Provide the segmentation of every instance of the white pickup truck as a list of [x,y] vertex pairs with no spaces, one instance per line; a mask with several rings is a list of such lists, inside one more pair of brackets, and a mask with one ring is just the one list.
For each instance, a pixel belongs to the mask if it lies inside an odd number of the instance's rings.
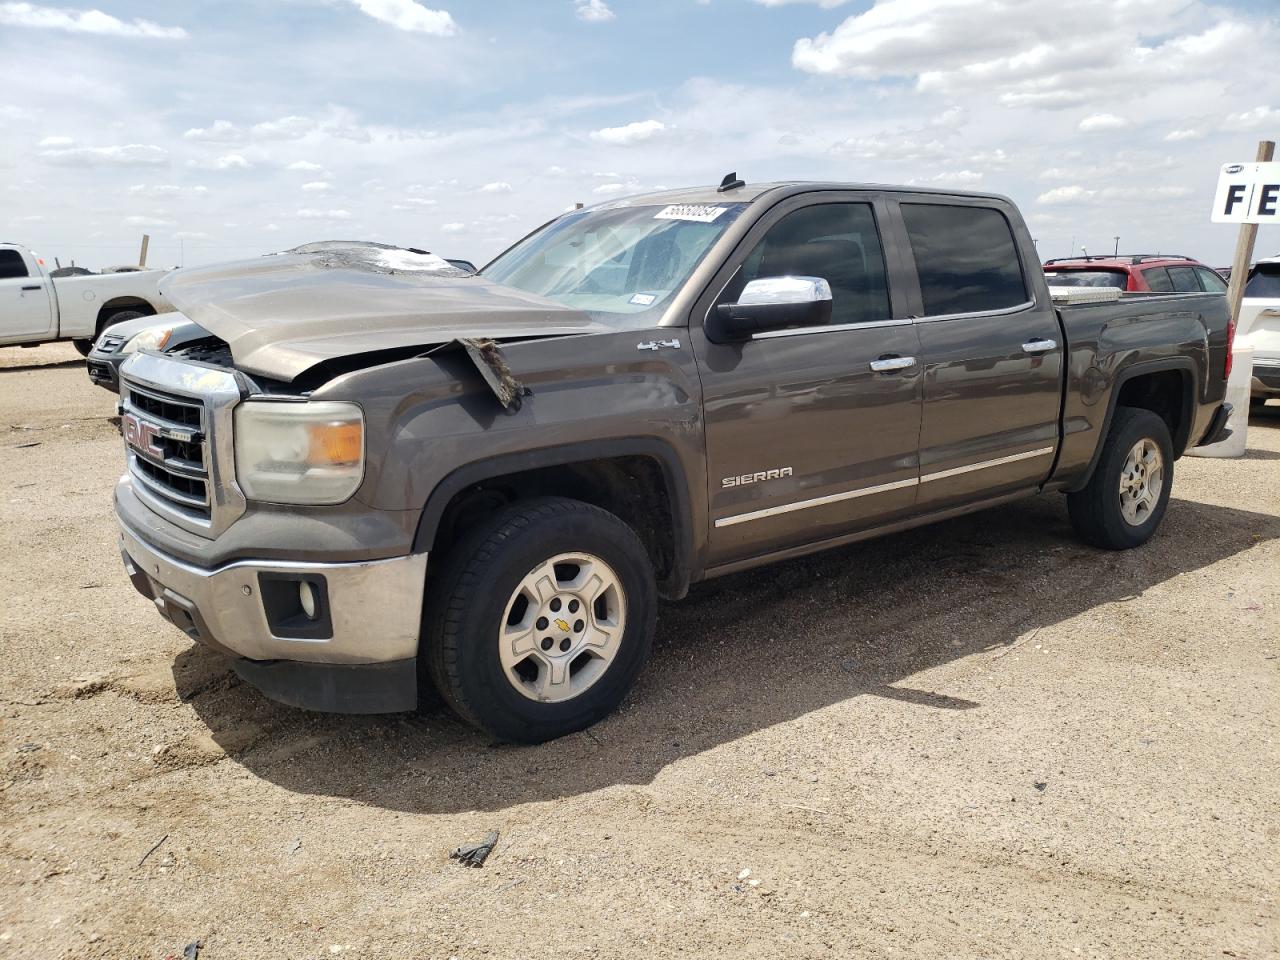
[[82,353],[87,353],[95,339],[107,327],[118,322],[174,309],[158,290],[158,282],[168,271],[147,270],[99,274],[88,274],[53,278],[40,256],[21,244],[0,242],[0,346],[30,346],[56,340],[71,340]]

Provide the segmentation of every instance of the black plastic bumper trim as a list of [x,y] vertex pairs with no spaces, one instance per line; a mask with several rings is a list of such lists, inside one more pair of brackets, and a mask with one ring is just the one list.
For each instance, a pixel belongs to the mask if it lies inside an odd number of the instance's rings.
[[237,658],[231,662],[238,675],[273,701],[310,711],[350,714],[369,714],[413,711],[417,706],[417,658],[369,664],[345,665],[282,660],[260,661]]
[[1204,438],[1200,441],[1199,446],[1206,446],[1224,441],[1231,436],[1233,432],[1227,425],[1229,417],[1233,409],[1233,404],[1223,402],[1215,412],[1205,433]]

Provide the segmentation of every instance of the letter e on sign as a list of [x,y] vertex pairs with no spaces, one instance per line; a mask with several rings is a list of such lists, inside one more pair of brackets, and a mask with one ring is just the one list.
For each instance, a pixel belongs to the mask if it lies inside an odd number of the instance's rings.
[[1211,216],[1212,222],[1239,223],[1280,223],[1280,162],[1224,164],[1221,168]]

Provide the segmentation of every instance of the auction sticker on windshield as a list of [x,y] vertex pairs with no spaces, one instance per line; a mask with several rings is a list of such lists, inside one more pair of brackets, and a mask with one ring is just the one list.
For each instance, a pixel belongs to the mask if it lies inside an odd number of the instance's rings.
[[674,204],[666,207],[655,215],[654,219],[675,220],[681,220],[708,223],[712,222],[728,209],[728,207],[720,206],[685,204]]

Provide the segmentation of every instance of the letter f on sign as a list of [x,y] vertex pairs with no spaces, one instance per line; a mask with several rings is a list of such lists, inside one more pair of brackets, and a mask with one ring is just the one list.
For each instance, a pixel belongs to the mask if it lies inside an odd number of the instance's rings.
[[1246,186],[1239,184],[1232,184],[1228,188],[1224,212],[1224,216],[1231,216],[1234,207],[1245,200],[1245,195]]

